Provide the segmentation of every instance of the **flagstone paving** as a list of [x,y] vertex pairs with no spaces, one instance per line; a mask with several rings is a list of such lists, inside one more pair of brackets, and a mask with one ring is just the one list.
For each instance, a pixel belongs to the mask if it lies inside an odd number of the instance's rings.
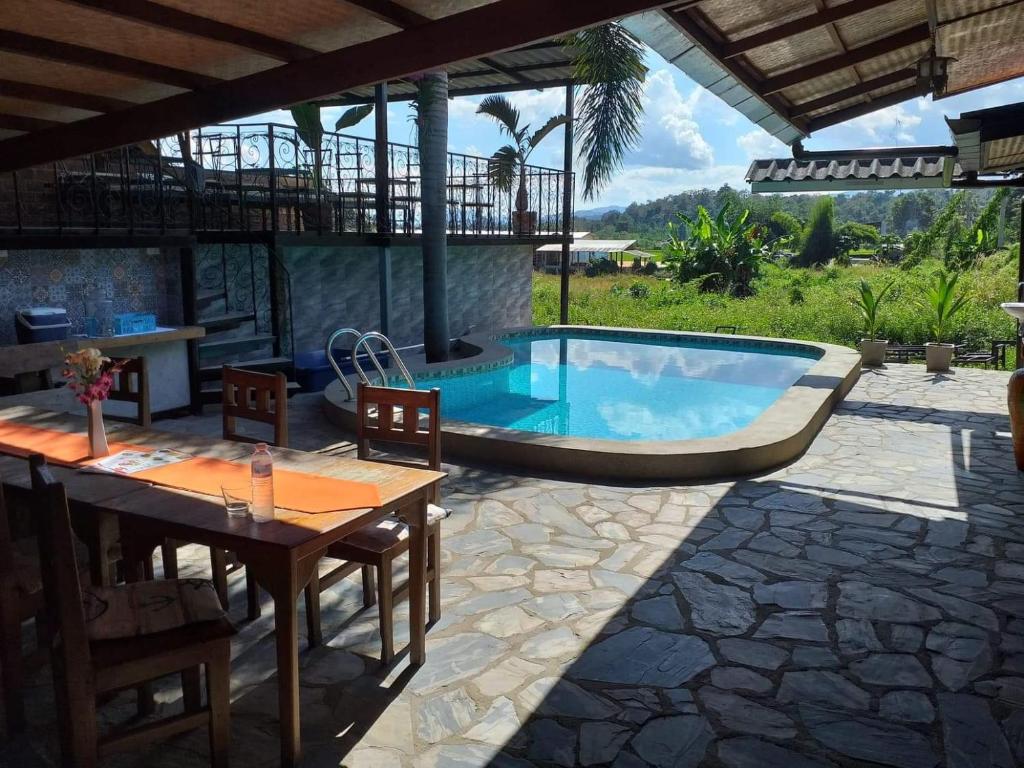
[[[801,459],[776,473],[747,480],[687,486],[621,487],[514,476],[492,468],[452,467],[444,501],[455,513],[444,524],[443,618],[428,634],[428,663],[412,671],[404,658],[382,671],[374,611],[362,611],[358,585],[350,581],[325,596],[325,647],[303,653],[303,731],[307,765],[388,768],[559,766],[781,768],[878,765],[911,768],[1024,765],[1024,483],[1014,469],[1005,404],[1006,373],[961,370],[948,377],[928,375],[920,366],[895,366],[865,375]],[[244,586],[233,576],[233,611],[243,627],[235,647],[232,724],[234,764],[250,768],[277,763],[272,617],[242,623]],[[31,735],[6,751],[28,766],[53,756],[45,673],[34,681]],[[197,765],[205,762],[205,736],[198,732],[111,765]],[[291,429],[298,448],[321,448],[323,437],[303,443],[301,421]],[[162,707],[177,705],[175,688],[161,689]],[[408,637],[403,608],[396,624],[399,644]],[[199,554],[188,565],[200,572],[205,562]]]

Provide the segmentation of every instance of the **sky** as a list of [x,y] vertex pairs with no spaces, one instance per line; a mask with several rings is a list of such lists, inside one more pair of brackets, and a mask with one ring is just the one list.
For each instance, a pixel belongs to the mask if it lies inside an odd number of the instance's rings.
[[[790,157],[792,151],[652,51],[648,50],[642,134],[638,148],[626,156],[620,173],[592,200],[576,199],[577,210],[647,201],[691,189],[718,188],[724,183],[743,190],[746,170],[753,158]],[[804,145],[809,150],[882,146],[949,144],[951,140],[943,116],[957,116],[963,112],[1024,100],[1024,78],[933,102],[930,97],[911,100],[815,133]],[[508,141],[493,122],[474,112],[483,97],[463,97],[449,100],[449,151],[487,157]],[[524,91],[508,94],[525,121],[536,127],[564,110],[564,92],[561,88],[544,91]],[[396,143],[416,143],[407,102],[389,104],[389,138]],[[531,164],[559,168],[563,166],[563,143],[561,129],[550,134],[531,157]],[[372,116],[344,133],[373,137]],[[292,124],[287,110],[260,115],[258,119]],[[323,124],[330,129],[344,109],[324,109]]]

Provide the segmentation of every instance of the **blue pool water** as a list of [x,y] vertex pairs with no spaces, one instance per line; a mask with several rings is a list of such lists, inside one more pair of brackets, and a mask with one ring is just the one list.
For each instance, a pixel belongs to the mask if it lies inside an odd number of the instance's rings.
[[500,341],[514,352],[514,364],[483,372],[460,374],[419,382],[420,388],[441,387],[444,417],[484,425],[559,435],[620,440],[680,440],[724,435],[749,425],[812,366],[819,356],[811,350],[753,347],[737,341],[683,342],[573,333],[562,335],[512,337]]

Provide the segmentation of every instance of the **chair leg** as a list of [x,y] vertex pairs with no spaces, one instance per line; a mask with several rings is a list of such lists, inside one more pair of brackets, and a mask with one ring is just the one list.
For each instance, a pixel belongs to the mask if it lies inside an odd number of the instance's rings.
[[23,695],[23,664],[21,642],[21,626],[15,611],[14,601],[16,597],[5,588],[8,594],[0,595],[0,673],[3,677],[2,681],[8,734],[21,733],[25,727],[25,717]]
[[363,598],[364,608],[372,607],[376,602],[376,590],[374,572],[373,567],[364,564],[361,569]]
[[174,579],[178,578],[177,542],[170,540],[166,540],[161,546],[161,552],[164,576],[165,579]]
[[55,682],[59,722],[61,726],[62,764],[68,768],[94,768],[98,762],[98,731],[97,714],[95,708],[95,693],[89,685],[69,681],[64,673],[55,669],[54,673],[60,677]]
[[210,554],[212,577],[213,585],[222,607],[226,612],[229,608],[229,602],[227,588],[227,554],[225,550],[217,547],[209,547]]
[[431,531],[428,536],[428,548],[427,567],[433,574],[428,584],[429,595],[428,610],[428,620],[430,624],[436,623],[441,618],[441,583],[440,579],[441,567],[441,551],[440,530],[438,525],[435,530]]
[[307,641],[309,649],[322,645],[323,639],[321,621],[320,588],[319,574],[315,568],[311,578],[304,590],[307,625]]
[[377,576],[377,587],[379,619],[381,642],[381,662],[386,665],[390,663],[394,656],[393,621],[393,612],[392,561],[386,558],[379,566]]
[[212,768],[227,768],[230,746],[230,644],[224,640],[206,663],[206,678],[207,696],[210,713],[209,736]]
[[182,670],[181,675],[184,709],[186,713],[197,712],[202,708],[201,683],[200,668],[197,666]]
[[258,619],[261,615],[261,608],[259,586],[257,581],[248,568],[245,569],[247,605],[247,616],[250,621]]

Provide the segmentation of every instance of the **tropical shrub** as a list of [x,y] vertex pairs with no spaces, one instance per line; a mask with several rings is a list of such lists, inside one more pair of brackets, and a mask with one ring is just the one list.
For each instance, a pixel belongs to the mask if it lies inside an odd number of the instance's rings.
[[930,310],[929,328],[934,341],[943,342],[947,336],[947,330],[951,320],[958,313],[967,305],[968,300],[966,296],[957,294],[956,290],[959,274],[955,273],[951,274],[939,269],[925,291],[925,309]]
[[696,217],[692,219],[680,213],[677,217],[681,226],[669,223],[669,241],[665,249],[666,259],[676,281],[685,283],[700,278],[702,290],[720,292],[735,296],[747,296],[753,292],[752,283],[768,250],[761,238],[758,225],[747,223],[749,209],[729,220],[730,205],[725,205],[713,219],[705,207],[698,206]]
[[846,254],[852,250],[878,244],[881,238],[879,230],[874,226],[857,222],[847,221],[835,229],[836,248],[839,253]]
[[891,281],[876,294],[870,284],[862,278],[859,283],[856,296],[851,301],[864,320],[864,331],[866,336],[870,341],[875,341],[879,317],[879,308],[894,285]]
[[827,196],[819,199],[812,208],[809,220],[804,233],[803,241],[799,254],[798,261],[801,266],[809,266],[826,264],[833,259],[836,254],[836,246],[834,230],[834,200]]

